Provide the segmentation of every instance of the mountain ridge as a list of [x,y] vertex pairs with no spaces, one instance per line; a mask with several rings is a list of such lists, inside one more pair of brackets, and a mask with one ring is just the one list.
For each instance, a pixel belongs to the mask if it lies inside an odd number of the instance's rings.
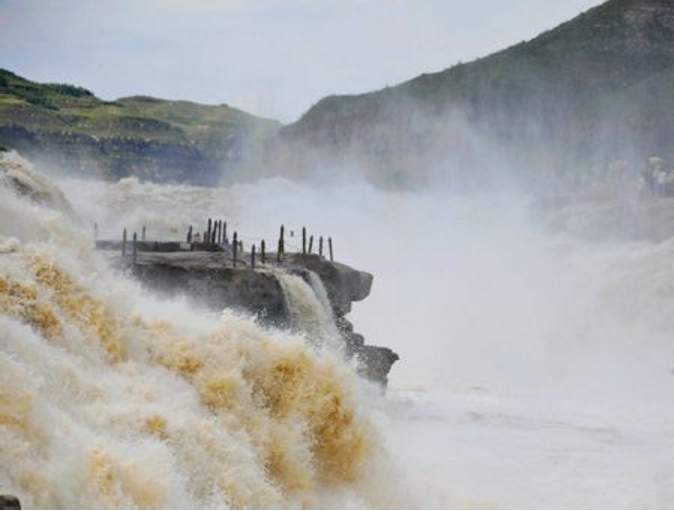
[[[428,176],[420,176],[419,166],[454,158],[464,166],[482,159],[466,146],[481,138],[489,145],[492,157],[500,161],[507,160],[510,167],[541,166],[549,155],[558,173],[574,167],[586,167],[612,158],[639,159],[651,152],[660,152],[669,157],[674,157],[671,147],[663,143],[674,131],[674,106],[669,95],[655,109],[660,115],[659,125],[667,127],[667,133],[650,133],[640,127],[647,118],[646,105],[653,100],[633,94],[624,99],[645,106],[621,121],[635,129],[627,151],[624,143],[610,143],[611,139],[625,139],[625,129],[615,133],[602,120],[616,118],[617,108],[606,108],[611,97],[618,97],[659,75],[670,78],[666,72],[674,66],[674,3],[668,0],[610,0],[526,42],[519,43],[487,56],[434,73],[421,75],[398,85],[359,95],[328,96],[312,107],[295,123],[280,129],[285,145],[307,147],[316,159],[297,163],[311,167],[321,157],[367,167],[376,181],[390,181],[391,175],[407,177],[406,182],[425,181]],[[447,143],[448,134],[458,142]],[[549,151],[541,151],[541,145],[548,146]]]

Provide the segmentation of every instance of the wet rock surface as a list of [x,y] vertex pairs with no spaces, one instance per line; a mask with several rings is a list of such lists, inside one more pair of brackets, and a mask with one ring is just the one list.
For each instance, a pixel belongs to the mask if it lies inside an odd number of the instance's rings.
[[388,382],[388,375],[394,363],[399,360],[399,356],[392,350],[386,347],[367,345],[364,338],[361,334],[354,332],[354,328],[351,322],[344,317],[337,317],[337,325],[340,332],[346,343],[347,354],[361,362],[362,374],[369,379],[386,385]]
[[154,290],[169,296],[184,295],[202,306],[215,311],[227,307],[256,315],[262,322],[286,327],[288,321],[288,312],[282,288],[276,276],[270,271],[251,269],[247,264],[240,262],[234,267],[231,262],[231,256],[223,252],[200,252],[146,253],[140,252],[135,264],[129,267],[130,271],[143,283]]

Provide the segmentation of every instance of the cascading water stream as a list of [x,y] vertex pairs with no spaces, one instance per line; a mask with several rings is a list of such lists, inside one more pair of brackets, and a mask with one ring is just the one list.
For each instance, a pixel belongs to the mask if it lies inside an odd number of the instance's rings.
[[321,279],[313,272],[308,272],[311,286],[300,276],[277,270],[276,274],[282,287],[287,305],[293,330],[306,334],[308,338],[325,345],[338,352],[342,349],[343,344],[340,340],[340,335],[335,324],[331,305]]
[[307,271],[309,283],[317,299],[320,303],[325,313],[329,318],[331,323],[334,322],[333,308],[322,280],[314,271]]

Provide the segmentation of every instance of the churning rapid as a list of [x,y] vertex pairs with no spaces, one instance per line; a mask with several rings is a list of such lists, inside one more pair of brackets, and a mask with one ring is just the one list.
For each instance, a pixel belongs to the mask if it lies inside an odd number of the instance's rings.
[[[224,189],[152,184],[126,179],[113,184],[64,178],[57,180],[72,205],[71,213],[38,206],[3,187],[0,203],[0,491],[19,495],[27,506],[74,507],[374,506],[471,507],[668,507],[674,499],[674,241],[652,242],[617,237],[589,240],[550,226],[549,218],[521,193],[507,188],[473,194],[383,192],[355,182],[324,187],[273,179]],[[358,379],[330,345],[332,322],[320,285],[289,277],[283,281],[294,313],[292,334],[263,329],[252,320],[225,310],[221,315],[204,314],[184,300],[162,301],[144,292],[91,249],[91,222],[97,222],[102,237],[119,237],[124,226],[136,231],[146,224],[152,236],[181,238],[189,224],[199,225],[205,216],[227,218],[247,243],[272,236],[282,221],[290,232],[304,225],[335,240],[335,258],[375,274],[374,292],[350,316],[369,342],[392,347],[402,358],[392,371],[386,399]],[[594,206],[585,203],[583,216],[567,212],[577,223]]]
[[[20,496],[24,506],[57,508],[278,507],[387,505],[379,499],[374,480],[384,457],[368,397],[371,391],[335,352],[312,348],[305,336],[264,329],[249,318],[225,311],[220,315],[207,315],[179,301],[162,301],[142,292],[136,284],[111,269],[107,261],[92,249],[91,234],[74,212],[39,206],[15,194],[10,186],[1,186],[0,197],[0,491]],[[13,159],[14,170],[28,179],[36,174],[19,159]],[[310,309],[314,315],[323,310],[317,297]],[[41,180],[39,184],[48,195],[49,183]]]

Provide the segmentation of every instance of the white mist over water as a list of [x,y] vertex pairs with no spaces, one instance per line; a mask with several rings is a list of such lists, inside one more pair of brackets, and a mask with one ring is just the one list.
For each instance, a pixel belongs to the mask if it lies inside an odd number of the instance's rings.
[[658,245],[630,242],[585,242],[561,233],[549,233],[541,215],[521,196],[510,191],[472,195],[382,193],[365,186],[348,186],[325,191],[272,180],[238,193],[259,206],[247,212],[242,220],[262,229],[265,219],[282,217],[292,225],[303,225],[334,238],[337,257],[376,275],[372,296],[354,308],[352,320],[370,343],[390,346],[402,356],[390,376],[388,445],[423,506],[500,507],[629,507],[670,505],[674,496],[674,352],[674,241]]
[[[131,179],[112,185],[69,180],[64,186],[76,209],[108,233],[148,225],[150,236],[182,235],[189,224],[202,225],[208,216],[228,219],[230,233],[236,228],[248,245],[261,239],[275,240],[280,222],[297,236],[304,224],[315,235],[333,236],[336,259],[376,275],[372,295],[355,306],[350,318],[369,343],[393,347],[402,357],[391,373],[385,432],[387,449],[419,506],[550,507],[658,507],[670,505],[674,497],[674,347],[674,243],[588,242],[550,231],[524,197],[509,191],[471,195],[385,193],[364,185],[351,184],[324,189],[273,179],[226,189],[211,189],[143,184]],[[384,493],[400,484],[379,481]]]

